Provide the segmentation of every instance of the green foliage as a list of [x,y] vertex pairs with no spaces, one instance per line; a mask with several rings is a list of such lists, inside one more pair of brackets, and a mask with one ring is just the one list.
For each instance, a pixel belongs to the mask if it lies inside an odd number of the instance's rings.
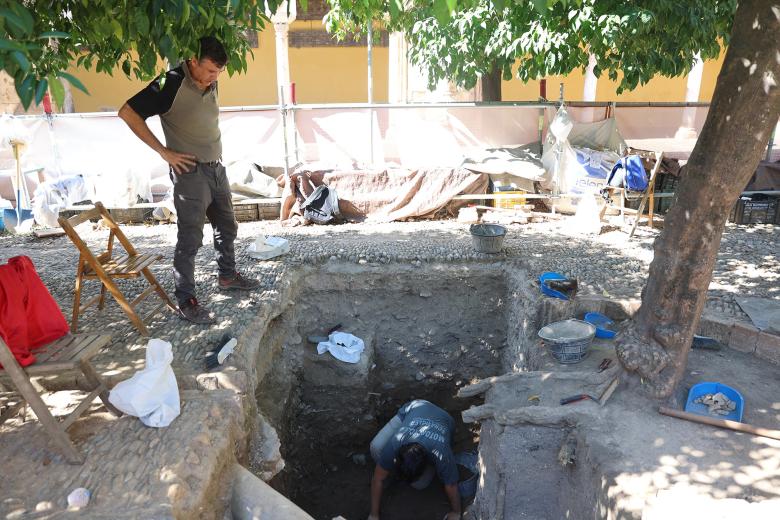
[[[65,79],[74,87],[86,92],[85,86],[67,71],[70,64],[110,74],[118,65],[126,76],[147,80],[162,72],[158,60],[165,59],[174,64],[182,58],[198,55],[198,38],[211,34],[222,41],[229,53],[228,74],[246,71],[247,53],[251,51],[244,35],[246,31],[262,30],[264,23],[264,3],[249,0],[0,0],[0,68],[14,79],[16,90],[25,108],[33,102],[39,103],[48,87],[57,105],[62,105],[65,91],[59,80]],[[280,0],[270,0],[273,9]]]
[[383,20],[388,30],[404,32],[410,42],[409,53],[411,61],[427,71],[431,88],[441,79],[448,79],[463,87],[470,88],[496,65],[505,79],[518,78],[523,81],[567,73],[587,66],[589,53],[596,57],[595,75],[605,74],[612,80],[619,81],[618,92],[632,89],[658,75],[673,77],[686,74],[694,63],[696,52],[704,59],[718,57],[722,43],[727,43],[737,0],[700,0],[696,2],[683,2],[672,0],[641,0],[633,2],[612,0],[456,0],[420,0],[328,0],[331,6],[326,22],[328,30],[340,38],[362,34],[369,20]]

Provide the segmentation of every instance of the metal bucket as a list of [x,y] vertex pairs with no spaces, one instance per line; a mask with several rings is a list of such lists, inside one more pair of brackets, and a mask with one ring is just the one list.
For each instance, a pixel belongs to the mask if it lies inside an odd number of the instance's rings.
[[474,224],[470,226],[470,231],[474,248],[481,253],[495,254],[500,252],[502,248],[504,238],[506,234],[506,228],[496,224]]
[[541,328],[538,334],[550,348],[550,352],[556,360],[563,364],[571,364],[581,362],[587,355],[588,349],[596,333],[596,326],[581,320],[570,319],[552,323]]

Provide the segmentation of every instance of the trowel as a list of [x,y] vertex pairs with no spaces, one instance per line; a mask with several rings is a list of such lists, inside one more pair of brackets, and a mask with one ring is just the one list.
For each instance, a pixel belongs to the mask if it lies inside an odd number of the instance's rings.
[[614,392],[618,385],[620,380],[619,377],[615,377],[607,386],[600,397],[601,398],[597,398],[588,394],[580,394],[564,398],[560,400],[560,405],[564,405],[584,400],[589,399],[597,403],[601,406],[605,406],[604,405]]
[[13,148],[13,152],[16,164],[16,173],[15,182],[13,182],[16,195],[16,209],[3,209],[3,224],[5,228],[14,233],[21,233],[30,230],[34,221],[27,194],[26,183],[22,175],[20,149],[24,142],[11,139],[10,142]]

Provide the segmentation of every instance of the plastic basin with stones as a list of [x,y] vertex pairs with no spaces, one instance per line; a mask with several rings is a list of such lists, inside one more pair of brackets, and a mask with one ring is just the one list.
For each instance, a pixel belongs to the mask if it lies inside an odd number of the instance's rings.
[[[717,382],[702,382],[695,385],[690,389],[684,411],[696,414],[721,419],[725,419],[740,422],[742,421],[744,406],[744,399],[739,391],[724,384]],[[694,402],[697,398],[709,394],[715,394],[720,392],[736,404],[736,409],[727,414],[723,415],[709,413],[708,405]]]

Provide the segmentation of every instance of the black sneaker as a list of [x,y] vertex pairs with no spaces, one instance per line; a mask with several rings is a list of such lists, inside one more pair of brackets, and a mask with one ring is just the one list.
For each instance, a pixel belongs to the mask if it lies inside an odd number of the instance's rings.
[[253,290],[260,286],[260,281],[252,278],[246,278],[238,272],[231,277],[219,277],[218,282],[218,288],[221,290]]
[[213,314],[199,304],[196,298],[192,297],[184,303],[179,305],[178,313],[180,318],[197,324],[213,324],[217,322]]

